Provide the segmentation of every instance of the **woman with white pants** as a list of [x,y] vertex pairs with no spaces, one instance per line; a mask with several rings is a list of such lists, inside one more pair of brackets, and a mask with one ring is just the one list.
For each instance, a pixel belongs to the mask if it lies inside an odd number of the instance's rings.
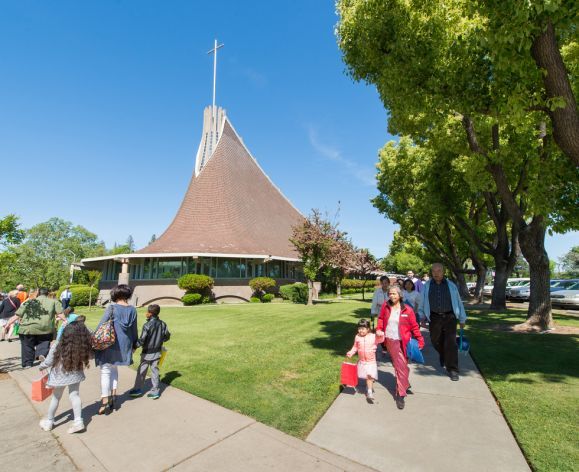
[[129,305],[128,301],[132,295],[132,289],[127,285],[119,285],[110,291],[111,303],[107,308],[98,326],[112,318],[115,332],[115,343],[107,349],[100,351],[95,351],[95,364],[101,368],[101,404],[98,411],[99,415],[112,412],[115,408],[118,383],[118,365],[129,365],[133,363],[132,354],[138,337],[137,322],[137,312],[134,306]]

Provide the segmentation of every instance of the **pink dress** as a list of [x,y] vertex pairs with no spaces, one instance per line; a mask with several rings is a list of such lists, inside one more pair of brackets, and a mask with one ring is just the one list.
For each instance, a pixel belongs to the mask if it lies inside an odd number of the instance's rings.
[[384,336],[378,336],[373,333],[369,333],[365,336],[356,335],[353,347],[348,353],[348,355],[353,355],[358,352],[358,363],[357,365],[358,377],[366,379],[371,378],[377,380],[378,376],[376,354],[377,345],[384,342]]

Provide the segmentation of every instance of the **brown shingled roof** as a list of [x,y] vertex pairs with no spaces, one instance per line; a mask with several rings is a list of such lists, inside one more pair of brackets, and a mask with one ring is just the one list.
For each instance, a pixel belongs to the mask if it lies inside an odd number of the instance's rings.
[[304,218],[271,182],[243,144],[227,118],[225,118],[222,133],[212,155],[198,175],[194,173],[183,201],[173,221],[168,228],[155,242],[137,252],[142,254],[177,253],[204,253],[242,255],[270,255],[274,257],[300,259],[289,239],[292,226]]

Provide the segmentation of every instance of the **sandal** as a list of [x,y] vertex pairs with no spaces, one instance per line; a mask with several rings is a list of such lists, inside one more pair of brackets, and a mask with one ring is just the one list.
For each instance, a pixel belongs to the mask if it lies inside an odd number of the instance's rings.
[[107,399],[106,403],[103,403],[101,399],[101,404],[98,410],[97,414],[100,415],[106,414],[110,413],[111,409],[111,397],[107,397]]

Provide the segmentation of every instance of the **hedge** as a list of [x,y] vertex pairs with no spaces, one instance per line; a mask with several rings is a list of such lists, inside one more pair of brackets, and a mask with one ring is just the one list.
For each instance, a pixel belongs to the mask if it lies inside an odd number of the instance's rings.
[[297,282],[293,284],[281,285],[279,291],[282,298],[286,300],[290,300],[295,303],[307,303],[308,297],[308,286],[304,283]]
[[[74,307],[81,306],[88,306],[91,292],[92,290],[92,304],[95,304],[99,294],[99,290],[95,287],[91,287],[87,285],[75,284],[77,285],[70,285],[70,290],[72,294],[70,305]],[[57,298],[60,299],[60,296],[66,287],[62,287],[57,294]]]
[[357,288],[361,289],[365,286],[365,289],[373,288],[375,284],[375,280],[369,280],[349,279],[343,279],[341,285],[342,289],[346,289]]
[[184,305],[188,306],[195,305],[202,303],[202,295],[198,293],[186,293],[181,299]]
[[262,301],[257,297],[251,297],[250,299],[250,303],[259,303]]

